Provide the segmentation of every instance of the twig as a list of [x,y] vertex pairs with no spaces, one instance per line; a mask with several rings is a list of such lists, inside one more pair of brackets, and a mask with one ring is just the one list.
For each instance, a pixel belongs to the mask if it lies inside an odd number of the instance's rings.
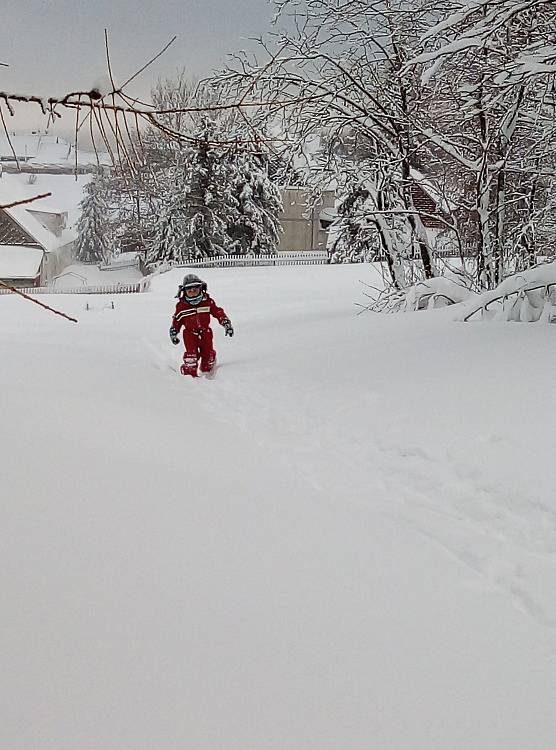
[[104,29],[105,43],[105,48],[107,61],[107,65],[109,76],[111,83],[112,87],[112,91],[110,93],[114,94],[117,89],[114,81],[109,49],[108,32],[106,28]]
[[103,142],[110,156],[113,165],[116,166],[117,163],[109,141],[106,134],[102,120],[102,113],[103,111],[102,107],[97,108],[93,107],[91,111],[95,118],[96,123],[98,128]]
[[38,200],[51,196],[52,195],[51,191],[43,194],[38,195],[31,198],[15,201],[11,203],[5,204],[0,204],[0,210],[7,209],[22,205],[31,203]]
[[78,176],[78,144],[79,122],[79,103],[78,108],[76,113],[75,122],[75,178],[77,182]]
[[12,292],[22,297],[27,300],[32,302],[49,311],[66,319],[71,322],[78,323],[78,320],[39,301],[28,295],[14,287],[7,284],[0,280],[0,286],[7,289]]
[[175,35],[165,46],[161,51],[150,60],[139,70],[128,79],[124,83],[119,89],[122,90],[137,77],[148,67],[160,57],[174,42],[178,38]]
[[5,120],[3,110],[0,104],[0,115],[3,127],[7,140],[13,155],[19,171],[21,169],[20,164],[12,142],[9,133]]
[[[226,104],[157,109],[153,107],[147,109],[131,106],[113,105],[106,103],[96,90],[71,92],[62,97],[50,97],[46,99],[33,95],[24,95],[0,91],[0,97],[7,102],[14,102],[36,104],[40,106],[43,113],[47,114],[47,107],[60,106],[71,109],[82,108],[94,108],[143,115],[153,115],[158,116],[168,114],[208,112],[266,107],[271,108],[289,107],[295,104],[301,104],[324,98],[325,94],[321,93],[305,96],[299,96],[277,101],[266,100],[242,102],[233,102]],[[333,92],[325,92],[331,97],[338,96]],[[121,95],[121,89],[116,93]]]

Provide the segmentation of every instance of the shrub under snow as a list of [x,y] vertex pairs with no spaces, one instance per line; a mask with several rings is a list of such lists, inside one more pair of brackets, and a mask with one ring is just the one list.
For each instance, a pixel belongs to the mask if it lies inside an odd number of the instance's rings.
[[461,320],[474,320],[479,319],[524,322],[553,322],[556,318],[556,261],[510,276],[494,289],[481,295],[475,295],[464,308],[463,313],[457,317]]

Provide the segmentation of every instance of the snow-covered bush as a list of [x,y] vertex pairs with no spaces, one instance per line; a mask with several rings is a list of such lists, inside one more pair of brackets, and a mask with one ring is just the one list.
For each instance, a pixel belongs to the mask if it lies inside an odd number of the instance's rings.
[[375,290],[376,293],[365,295],[370,299],[370,303],[366,306],[369,311],[390,313],[401,312],[410,312],[440,308],[465,302],[475,295],[459,282],[443,277],[436,277],[431,279],[422,280],[409,287],[402,290],[397,290],[388,285],[382,290]]
[[420,281],[408,289],[405,296],[405,310],[422,310],[443,307],[464,302],[469,299],[472,295],[471,291],[459,283],[444,277],[436,277],[436,278]]
[[487,320],[525,322],[554,322],[556,318],[556,262],[541,265],[524,272],[510,276],[494,289],[481,295],[474,295],[468,302],[458,316],[458,320]]

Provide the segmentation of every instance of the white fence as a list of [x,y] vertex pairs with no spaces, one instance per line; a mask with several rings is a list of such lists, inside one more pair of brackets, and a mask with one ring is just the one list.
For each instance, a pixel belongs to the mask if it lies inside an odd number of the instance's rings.
[[324,251],[308,251],[306,252],[282,252],[272,255],[262,255],[252,256],[240,255],[220,256],[193,261],[172,265],[173,268],[215,268],[238,267],[265,266],[304,265],[318,265],[328,263],[328,254]]
[[[68,288],[46,287],[17,288],[17,291],[30,295],[55,294],[120,294],[139,293],[148,291],[149,285],[149,281],[145,279],[135,283],[122,283],[106,285],[97,285],[73,287]],[[13,294],[11,290],[0,287],[0,294]]]

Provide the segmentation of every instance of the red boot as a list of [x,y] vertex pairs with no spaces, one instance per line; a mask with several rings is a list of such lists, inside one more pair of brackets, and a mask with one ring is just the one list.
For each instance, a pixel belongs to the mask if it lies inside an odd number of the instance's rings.
[[181,374],[185,376],[198,377],[197,368],[197,358],[190,355],[184,354],[183,361],[184,359],[184,364],[181,365],[180,370]]
[[206,373],[211,373],[214,368],[216,361],[216,356],[213,352],[213,356],[206,361],[201,360],[200,368],[201,372]]

